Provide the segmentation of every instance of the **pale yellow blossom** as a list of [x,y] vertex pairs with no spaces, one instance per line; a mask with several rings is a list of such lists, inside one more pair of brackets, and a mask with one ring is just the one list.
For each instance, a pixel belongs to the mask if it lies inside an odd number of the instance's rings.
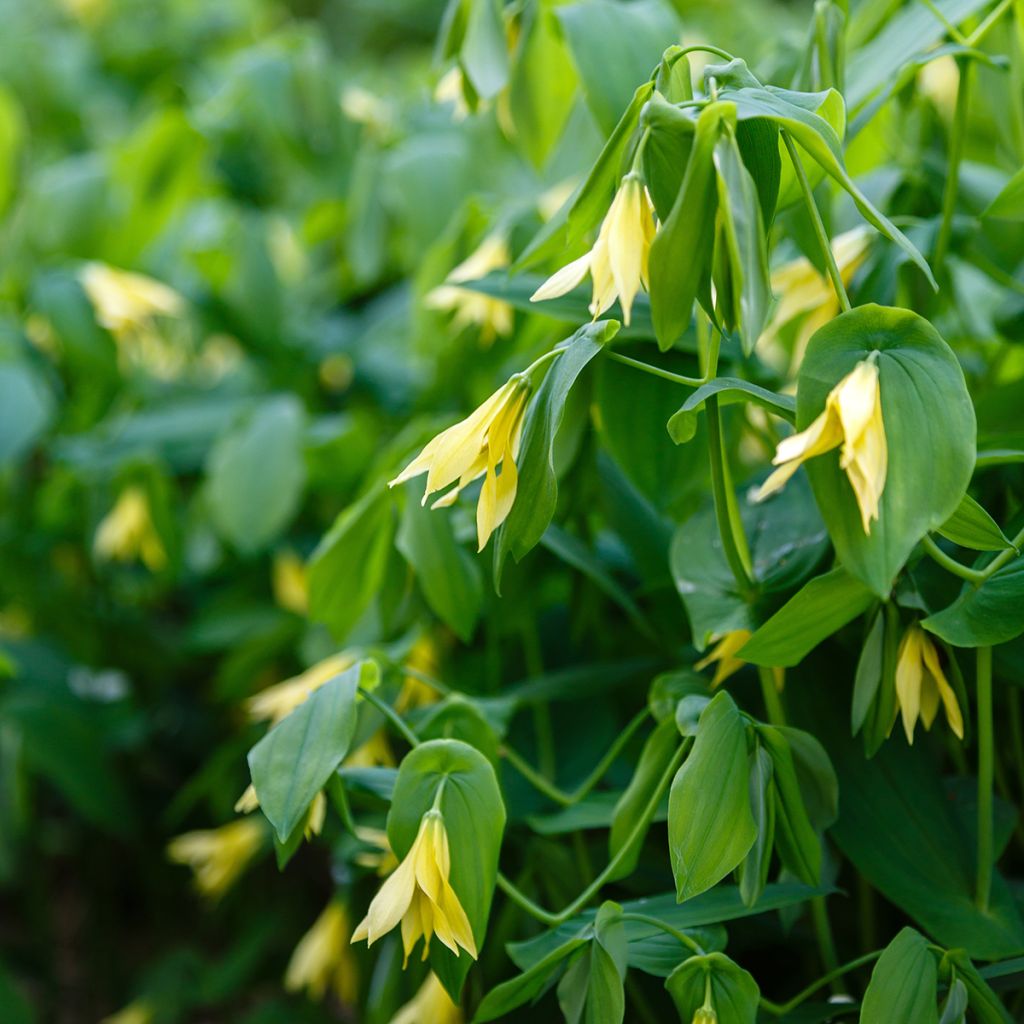
[[299,615],[305,615],[308,609],[308,582],[305,562],[293,551],[289,549],[278,552],[275,556],[272,568],[272,584],[274,599],[278,606]]
[[[717,666],[710,687],[716,688],[748,663],[736,655],[753,635],[749,629],[735,629],[715,638],[717,642],[710,652],[693,667],[699,671],[713,665]],[[784,682],[784,671],[781,667],[771,669],[776,688],[782,690]]]
[[283,984],[287,991],[296,992],[305,989],[312,1000],[321,1001],[329,990],[333,991],[341,1003],[351,1006],[358,1001],[358,969],[350,946],[351,930],[347,912],[341,903],[332,900],[296,946],[287,966]]
[[355,664],[358,654],[348,651],[342,651],[323,660],[298,675],[266,688],[248,699],[245,704],[249,717],[254,721],[268,720],[275,725],[289,714],[319,688]]
[[464,1017],[460,1007],[453,1001],[436,976],[431,972],[411,1001],[405,1004],[391,1019],[390,1024],[463,1024]]
[[912,744],[916,721],[920,718],[926,730],[931,728],[941,702],[950,728],[958,738],[963,739],[963,718],[956,696],[943,671],[935,645],[922,628],[915,622],[905,632],[898,650],[895,680],[897,699],[908,743]]
[[126,1006],[119,1011],[102,1019],[101,1024],[152,1024],[155,1017],[154,1009],[148,1002],[141,1000],[136,1000]]
[[126,562],[140,559],[151,571],[158,572],[167,565],[167,554],[153,521],[147,496],[142,487],[132,485],[125,488],[119,496],[114,506],[99,524],[94,539],[94,552],[99,559]]
[[202,894],[215,900],[227,891],[244,871],[265,841],[265,830],[258,820],[242,819],[216,829],[189,832],[172,839],[167,848],[168,857],[173,862],[189,866],[193,871],[196,886]]

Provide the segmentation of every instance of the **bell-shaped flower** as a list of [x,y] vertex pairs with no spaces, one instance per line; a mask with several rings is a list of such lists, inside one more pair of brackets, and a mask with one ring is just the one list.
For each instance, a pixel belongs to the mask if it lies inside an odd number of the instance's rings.
[[435,974],[430,972],[413,999],[400,1008],[388,1024],[463,1024],[464,1017],[460,1007],[454,1003]]
[[364,940],[371,944],[400,924],[406,963],[420,937],[424,938],[423,959],[428,956],[431,939],[434,935],[458,957],[463,949],[474,959],[478,958],[477,947],[470,923],[458,897],[449,881],[450,855],[447,833],[441,811],[433,809],[424,814],[415,841],[397,868],[385,881],[369,906],[368,913],[353,933],[352,942]]
[[507,241],[503,235],[494,233],[487,237],[471,255],[451,271],[444,283],[428,292],[424,300],[427,307],[454,313],[453,325],[457,330],[472,325],[480,328],[482,342],[489,345],[497,336],[511,335],[513,324],[513,309],[507,302],[461,286],[466,283],[480,279],[492,272],[508,266],[510,257]]
[[639,289],[648,289],[648,264],[650,247],[655,234],[655,227],[652,203],[638,174],[631,172],[624,177],[601,225],[596,243],[590,251],[563,267],[542,284],[531,297],[531,301],[541,301],[558,297],[574,289],[590,274],[593,287],[592,300],[588,309],[596,320],[618,299],[622,309],[624,324],[630,325],[632,304]]
[[120,270],[98,262],[89,262],[80,272],[79,279],[93,307],[98,322],[113,333],[118,334],[149,327],[155,316],[180,316],[185,310],[184,300],[180,294],[168,286],[147,276]]
[[321,1001],[330,989],[343,1005],[353,1006],[358,1000],[358,969],[350,946],[351,930],[347,911],[339,901],[331,901],[295,947],[286,969],[283,985],[288,992],[297,992],[305,989],[311,999]]
[[516,461],[530,386],[526,376],[516,375],[495,392],[469,416],[432,439],[421,452],[388,486],[394,486],[427,471],[427,479],[423,503],[434,493],[456,483],[453,488],[433,503],[432,508],[447,507],[455,501],[462,489],[481,476],[484,480],[478,501],[476,518],[479,550],[483,550],[492,533],[507,517],[514,502],[518,481]]
[[878,368],[874,357],[862,361],[834,387],[827,397],[824,411],[804,430],[784,439],[779,443],[773,462],[778,467],[766,480],[757,493],[757,501],[781,489],[801,464],[811,458],[841,447],[839,465],[846,473],[855,495],[865,533],[870,533],[870,521],[878,519],[880,502],[886,479],[888,452],[883,420]]
[[923,722],[926,730],[931,728],[941,702],[950,728],[958,738],[963,739],[963,718],[956,696],[943,671],[935,645],[922,628],[915,622],[905,632],[898,650],[895,678],[896,696],[908,743],[913,743],[913,735],[918,717]]
[[190,832],[172,839],[167,848],[168,857],[173,862],[191,867],[194,873],[196,886],[207,898],[216,899],[226,892],[247,867],[264,843],[266,830],[258,820],[244,819],[215,829]]
[[248,699],[245,704],[250,719],[254,721],[269,720],[274,726],[301,704],[315,691],[356,663],[357,655],[349,651],[343,651],[322,660],[298,675],[264,689]]
[[162,569],[167,565],[167,553],[154,525],[148,500],[144,490],[137,486],[129,486],[122,491],[112,509],[99,524],[94,539],[94,551],[99,559],[127,562],[139,559],[154,573]]
[[[716,688],[748,663],[736,655],[752,636],[751,630],[741,628],[729,631],[715,638],[717,642],[708,654],[693,666],[698,672],[715,664],[715,671],[711,684],[712,689]],[[777,689],[781,691],[784,684],[784,669],[774,667],[771,671]]]

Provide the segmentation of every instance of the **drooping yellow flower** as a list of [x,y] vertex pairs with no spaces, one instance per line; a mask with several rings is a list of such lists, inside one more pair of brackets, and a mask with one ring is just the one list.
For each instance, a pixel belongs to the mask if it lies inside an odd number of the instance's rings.
[[152,1024],[155,1014],[153,1007],[147,1002],[140,1000],[136,1000],[115,1013],[103,1018],[100,1024]]
[[[771,287],[778,300],[762,335],[761,344],[770,346],[774,342],[782,328],[797,317],[806,314],[795,343],[793,362],[799,363],[810,337],[823,325],[836,317],[840,311],[839,301],[832,283],[804,256],[778,267],[771,275]],[[871,236],[869,230],[863,225],[835,237],[831,246],[842,281],[847,286],[866,258]]]
[[193,868],[196,887],[207,897],[216,899],[223,895],[243,872],[264,843],[265,830],[258,820],[242,819],[216,829],[190,832],[172,839],[166,848],[170,861]]
[[437,103],[452,104],[452,120],[456,122],[462,122],[471,112],[465,97],[465,91],[463,74],[459,66],[453,66],[439,79],[435,87],[433,96]]
[[462,489],[483,475],[484,479],[477,505],[477,529],[479,550],[483,550],[492,533],[507,517],[514,501],[518,482],[515,460],[517,456],[530,385],[526,375],[515,375],[466,418],[433,438],[420,453],[389,485],[393,487],[424,472],[428,473],[423,503],[434,493],[457,482],[456,486],[432,503],[432,508],[446,507],[454,503]]
[[[711,684],[712,689],[716,688],[748,663],[736,655],[753,635],[748,629],[736,629],[715,638],[717,643],[706,656],[694,665],[695,670],[700,671],[714,664],[716,668]],[[776,687],[780,692],[784,684],[784,669],[776,667],[771,669]]]
[[579,285],[589,273],[593,284],[592,300],[588,309],[596,320],[618,299],[622,308],[624,324],[629,326],[632,305],[638,290],[648,288],[648,263],[650,246],[655,234],[653,206],[640,178],[634,171],[624,177],[601,225],[596,243],[590,251],[563,267],[542,284],[531,297],[531,301],[541,301],[564,295]]
[[128,486],[121,492],[115,505],[99,524],[94,539],[94,552],[99,559],[128,562],[139,558],[153,573],[162,570],[167,564],[167,555],[153,522],[149,504],[145,491],[139,486]]
[[425,707],[437,702],[441,695],[424,677],[435,677],[438,670],[438,647],[435,639],[430,633],[423,633],[415,640],[405,660],[406,675],[394,705],[396,711],[401,714],[419,707]]
[[919,624],[913,623],[905,632],[898,651],[895,681],[897,699],[908,743],[913,743],[914,730],[919,716],[927,730],[932,726],[941,700],[949,727],[959,739],[963,739],[963,718],[956,696],[942,669],[935,645]]
[[491,272],[505,267],[509,264],[510,256],[507,241],[501,233],[491,233],[470,256],[451,271],[444,284],[433,289],[425,296],[425,304],[430,308],[456,313],[452,325],[457,329],[473,325],[480,327],[482,343],[489,344],[497,337],[511,335],[513,324],[513,309],[507,302],[459,286],[482,278]]
[[783,439],[779,444],[773,462],[778,467],[763,484],[757,495],[757,501],[781,489],[803,462],[841,446],[839,465],[845,471],[855,493],[865,533],[870,533],[870,522],[878,519],[880,502],[887,475],[887,444],[883,420],[878,366],[873,355],[860,362],[828,394],[824,411],[803,431]]
[[352,860],[358,865],[373,870],[381,877],[385,877],[397,868],[399,861],[392,850],[385,831],[370,827],[357,825],[355,833],[359,841],[376,849],[364,851],[356,855]]
[[396,765],[396,760],[389,743],[384,729],[379,729],[354,751],[345,758],[344,765],[350,767],[392,767]]
[[284,979],[284,987],[289,993],[305,989],[312,1000],[321,1001],[330,989],[334,992],[341,1003],[351,1006],[358,1000],[358,969],[350,947],[351,931],[347,911],[339,901],[331,901],[296,946],[288,964]]
[[184,298],[173,289],[150,277],[117,269],[98,262],[90,262],[80,271],[80,281],[94,309],[98,323],[116,335],[150,327],[155,316],[180,316],[185,310]]
[[250,719],[254,721],[269,720],[274,726],[301,704],[316,690],[356,663],[357,656],[354,652],[342,651],[323,660],[298,675],[266,688],[248,699],[245,705]]
[[307,572],[305,564],[294,551],[288,549],[278,552],[275,556],[272,568],[272,587],[275,601],[279,607],[299,615],[305,615],[308,609],[308,589]]
[[712,1007],[706,1006],[702,1006],[696,1010],[693,1019],[692,1024],[718,1024],[718,1017],[716,1012]]
[[[303,831],[305,840],[310,840],[313,836],[321,834],[326,815],[327,804],[324,792],[320,791],[315,795],[306,812],[305,822]],[[258,796],[254,786],[250,783],[236,802],[234,808],[236,813],[249,814],[258,809],[260,805]]]
[[405,964],[420,937],[424,938],[423,960],[427,957],[433,934],[458,957],[463,949],[475,960],[478,954],[471,926],[457,895],[449,882],[450,864],[449,844],[443,817],[439,810],[433,809],[424,814],[415,841],[397,868],[385,881],[371,903],[366,916],[356,929],[351,941],[367,940],[371,944],[401,923]]
[[413,998],[401,1008],[392,1018],[389,1024],[463,1024],[464,1018],[461,1008],[453,1002],[435,974],[431,972]]

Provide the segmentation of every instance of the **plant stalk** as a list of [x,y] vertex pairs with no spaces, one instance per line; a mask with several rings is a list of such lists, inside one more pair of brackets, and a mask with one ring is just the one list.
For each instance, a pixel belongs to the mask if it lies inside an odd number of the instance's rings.
[[992,647],[977,647],[977,680],[978,792],[976,903],[980,911],[988,911],[992,881],[994,854],[993,798],[994,766],[994,732],[992,686]]
[[950,144],[950,149],[942,207],[942,217],[934,251],[934,260],[937,270],[944,264],[952,234],[953,220],[959,187],[959,178],[967,127],[967,116],[973,61],[961,59],[957,61],[960,74]]

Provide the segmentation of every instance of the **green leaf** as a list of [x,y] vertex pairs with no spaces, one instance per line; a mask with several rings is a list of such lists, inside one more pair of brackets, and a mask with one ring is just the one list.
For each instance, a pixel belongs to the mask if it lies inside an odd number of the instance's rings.
[[578,80],[572,70],[566,45],[551,7],[545,3],[539,3],[524,12],[525,22],[510,81],[509,107],[517,139],[535,166],[542,166],[561,135],[575,98]]
[[628,949],[621,907],[609,900],[598,909],[593,928],[593,938],[586,950],[576,956],[558,986],[559,1002],[566,1024],[577,1024],[583,1018],[587,1024],[621,1024],[625,1011],[624,981]]
[[[646,740],[629,785],[615,805],[609,837],[609,857],[614,858],[625,845],[630,834],[640,819],[678,747],[681,740],[673,717],[659,724]],[[634,842],[610,880],[627,877],[635,869],[647,830],[643,830]]]
[[783,866],[797,878],[809,885],[820,883],[822,857],[820,843],[807,812],[787,736],[779,730],[767,725],[758,725],[757,730],[759,739],[771,756],[773,768],[771,780],[771,787],[775,808],[775,843]]
[[[839,465],[839,452],[830,452],[805,464],[814,492],[841,563],[880,597],[887,596],[895,578],[921,537],[945,523],[962,501],[974,467],[976,425],[962,370],[953,352],[928,322],[908,310],[887,308],[871,304],[844,313],[816,332],[809,344],[798,379],[797,427],[804,430],[823,409],[830,390],[871,353],[877,353],[882,409],[888,449],[888,472],[877,519],[866,534],[849,479]],[[927,490],[919,485],[926,478]]]
[[891,1024],[894,1020],[904,1024],[938,1024],[936,1001],[937,972],[935,959],[924,937],[912,928],[904,927],[887,947],[874,967],[864,998],[859,1019],[862,1024]]
[[755,185],[763,229],[767,231],[771,225],[779,199],[782,167],[779,132],[777,126],[767,120],[752,119],[737,123],[736,137],[743,163]]
[[965,494],[955,512],[938,530],[941,535],[962,547],[982,551],[1001,551],[1013,546],[998,525],[985,509],[968,494]]
[[350,668],[318,688],[301,704],[262,738],[249,752],[248,761],[253,784],[262,810],[273,827],[280,842],[285,844],[306,813],[312,801],[347,755],[355,732],[357,687],[373,683],[379,670],[373,661],[364,661]]
[[719,1024],[755,1024],[760,993],[759,987],[753,977],[722,953],[712,953],[705,956],[693,956],[681,963],[667,980],[666,984],[683,1024],[691,1024],[697,1010],[704,1006],[708,994]]
[[742,159],[734,134],[727,131],[720,136],[714,146],[713,157],[716,172],[720,231],[725,244],[729,270],[730,288],[719,290],[719,294],[727,293],[733,300],[722,316],[727,328],[739,330],[744,354],[749,355],[753,350],[762,332],[772,300],[765,233],[756,186]]
[[716,177],[714,169],[714,152],[723,124],[735,116],[732,104],[715,102],[702,109],[697,122],[692,150],[683,180],[671,212],[658,231],[652,244],[649,257],[650,295],[653,322],[660,349],[669,350],[690,325],[693,305],[709,272],[716,213]]
[[772,798],[771,788],[772,774],[772,760],[769,752],[759,745],[750,761],[750,771],[748,783],[751,809],[757,833],[755,843],[737,869],[737,879],[744,902],[748,905],[754,905],[764,892],[771,863],[775,826],[775,802]]
[[955,949],[946,951],[945,959],[952,962],[958,979],[965,985],[968,993],[968,1002],[971,1010],[981,1024],[1012,1024],[1012,1018],[990,986],[974,965],[964,950]]
[[668,420],[667,429],[675,444],[683,444],[693,439],[696,432],[699,415],[710,397],[718,395],[721,406],[736,403],[752,403],[791,423],[795,421],[796,398],[792,396],[776,393],[744,380],[730,377],[720,377],[694,390],[680,408]]
[[638,82],[647,78],[660,59],[667,42],[678,36],[678,18],[670,7],[661,0],[637,0],[627,5],[609,0],[584,0],[577,3],[556,6],[555,11],[561,23],[582,83],[584,96],[603,134],[614,130],[620,113],[629,101]]
[[851,734],[856,735],[863,726],[882,681],[883,661],[884,615],[877,613],[866,637],[856,668],[853,696],[851,707]]
[[748,782],[748,745],[744,720],[730,696],[722,691],[708,705],[701,716],[699,730],[692,750],[673,781],[669,798],[669,849],[679,902],[683,902],[716,884],[743,860],[756,839],[756,827],[751,811]]
[[372,602],[383,579],[394,527],[391,500],[382,484],[370,488],[358,502],[341,512],[312,555],[309,564],[309,605],[311,618],[328,626],[333,636],[339,643],[348,635]]
[[955,978],[947,994],[939,1024],[966,1024],[966,1012],[969,1001],[967,988],[959,978]]
[[[803,201],[803,193],[791,157],[783,139],[778,137],[776,143],[781,166],[778,205],[781,210]],[[813,94],[816,101],[813,112],[826,121],[840,142],[844,138],[846,126],[846,107],[842,96],[835,88],[830,88],[825,91]],[[812,189],[816,188],[825,176],[825,171],[817,162],[801,160],[805,174]]]
[[508,79],[509,65],[501,0],[466,0],[468,7],[463,38],[459,52],[460,64],[475,93],[482,99],[491,99],[504,87]]
[[969,647],[990,646],[1008,642],[1024,632],[1024,558],[1018,557],[996,571],[979,586],[965,583],[957,599],[946,608],[921,621],[922,626],[955,647]]
[[478,561],[455,540],[450,517],[423,507],[420,502],[421,484],[412,482],[406,486],[406,500],[395,542],[398,549],[412,567],[428,605],[465,643],[470,641],[481,611],[483,599],[483,577]]
[[983,213],[982,217],[1019,221],[1024,220],[1024,166],[1009,179],[1006,185],[990,204]]
[[[450,882],[467,915],[479,950],[483,948],[505,822],[505,808],[492,765],[480,752],[460,740],[440,739],[421,743],[406,756],[400,767],[387,824],[388,839],[397,857],[403,858],[414,843],[423,815],[434,806],[440,789],[439,805],[448,835],[451,867]],[[437,941],[431,945],[430,962],[433,970],[456,1003],[473,960],[467,955],[457,956]]]
[[759,665],[790,667],[799,663],[812,649],[867,609],[875,599],[871,591],[841,567],[807,582],[778,612],[760,627],[738,653],[742,659]]
[[555,439],[571,389],[586,366],[615,335],[619,324],[615,321],[601,321],[582,326],[567,342],[532,399],[526,414],[517,464],[520,470],[515,502],[508,517],[498,530],[494,546],[496,585],[500,580],[502,567],[510,552],[518,562],[538,543],[551,521],[555,510],[558,488],[554,459]]
[[[695,121],[691,111],[684,111],[665,99],[657,90],[646,103],[641,113],[640,126],[648,135],[643,151],[643,177],[659,219],[663,221],[668,218],[679,191],[694,142]],[[685,58],[677,64],[688,64]]]
[[37,1015],[27,997],[3,964],[0,964],[0,1005],[4,1006],[5,1024],[34,1024],[38,1019]]
[[280,396],[265,401],[242,423],[217,443],[211,452],[207,467],[209,508],[214,524],[222,535],[244,553],[256,552],[273,540],[286,526],[297,510],[305,480],[305,470],[302,453],[303,409],[294,396]]
[[53,417],[54,405],[51,393],[44,381],[29,365],[20,363],[0,363],[0,464],[14,462],[28,451],[45,430]]
[[729,89],[721,93],[722,99],[735,103],[737,117],[741,120],[762,117],[767,118],[789,133],[800,148],[809,156],[850,195],[863,217],[887,238],[894,242],[923,273],[933,288],[938,288],[927,262],[910,240],[861,192],[843,165],[840,141],[829,122],[801,103],[816,101],[815,94],[802,94],[770,87]]
[[473,1024],[478,1024],[499,1019],[518,1007],[536,998],[546,986],[549,979],[569,956],[590,942],[590,937],[581,929],[577,929],[580,933],[557,946],[521,974],[498,985],[487,993],[481,1002],[473,1018]]

